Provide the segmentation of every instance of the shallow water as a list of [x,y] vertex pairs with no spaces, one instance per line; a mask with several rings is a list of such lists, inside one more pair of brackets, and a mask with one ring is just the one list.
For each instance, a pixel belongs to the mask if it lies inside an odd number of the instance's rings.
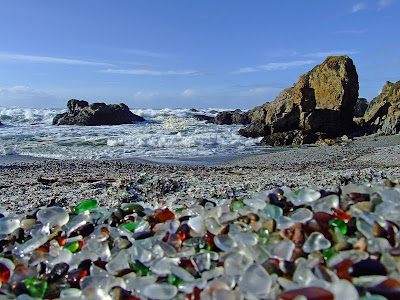
[[269,148],[256,146],[260,139],[244,138],[236,133],[241,126],[235,125],[225,126],[210,124],[194,119],[192,115],[201,114],[212,116],[222,109],[205,109],[194,112],[188,109],[132,109],[134,113],[143,116],[147,121],[142,123],[113,126],[97,126],[93,127],[75,126],[51,126],[52,118],[58,113],[65,111],[60,109],[42,109],[10,108],[0,107],[0,119],[5,126],[1,126],[0,135],[0,161],[5,161],[10,156],[17,160],[21,156],[25,157],[67,159],[140,159],[156,161],[190,164],[200,164],[211,161],[221,162],[238,156],[258,153],[268,151]]

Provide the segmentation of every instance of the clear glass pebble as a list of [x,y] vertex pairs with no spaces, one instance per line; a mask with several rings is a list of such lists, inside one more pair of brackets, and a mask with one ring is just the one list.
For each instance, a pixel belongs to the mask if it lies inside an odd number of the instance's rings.
[[213,240],[216,246],[223,251],[228,251],[233,248],[236,247],[236,243],[227,235],[216,235]]
[[62,226],[68,223],[69,219],[69,215],[64,208],[56,206],[52,206],[54,207],[47,207],[42,209],[38,211],[37,216],[38,220],[43,224],[48,224],[49,228],[55,225]]
[[240,278],[238,282],[238,286],[241,291],[246,294],[250,294],[255,296],[259,298],[268,298],[272,283],[270,276],[266,270],[261,266],[257,264],[251,264],[245,271]]
[[289,215],[289,218],[293,220],[296,223],[305,223],[313,218],[313,211],[312,213],[309,209],[303,208],[299,208]]
[[295,250],[295,245],[292,241],[286,240],[285,240],[273,245],[270,250],[271,255],[276,258],[288,261],[290,260],[293,254],[294,248]]
[[326,249],[331,247],[331,242],[325,238],[323,234],[319,232],[312,232],[305,242],[302,248],[305,253],[312,253],[312,252],[321,250]]
[[[258,210],[260,210],[264,209],[266,205],[266,201],[264,200],[253,198],[243,199],[244,204],[245,204]],[[254,195],[253,196],[254,198]]]
[[169,284],[159,283],[156,283],[145,286],[143,289],[142,292],[143,295],[152,299],[158,299],[163,300],[172,299],[177,295],[178,291],[177,287],[174,286]]
[[199,215],[200,216],[191,217],[188,221],[187,223],[190,228],[197,233],[201,233],[205,231],[205,227],[204,220],[203,216]]
[[297,206],[311,203],[318,200],[321,196],[320,192],[310,189],[306,188],[299,190],[297,197],[292,200],[292,203]]
[[13,217],[2,217],[4,218],[0,218],[0,235],[7,235],[11,233],[20,226],[21,222],[19,218]]

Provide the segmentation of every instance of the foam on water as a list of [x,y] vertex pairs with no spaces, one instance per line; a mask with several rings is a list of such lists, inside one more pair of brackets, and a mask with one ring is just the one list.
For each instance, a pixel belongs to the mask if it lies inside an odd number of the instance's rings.
[[176,158],[232,156],[257,152],[266,150],[256,146],[260,139],[249,139],[236,134],[240,126],[235,125],[225,126],[210,124],[194,119],[193,115],[200,114],[212,116],[222,109],[206,109],[195,111],[188,109],[137,109],[131,110],[136,114],[143,116],[148,122],[129,125],[107,126],[55,126],[51,125],[53,117],[58,113],[65,111],[60,109],[42,109],[10,108],[0,107],[0,119],[5,125],[0,130],[0,155],[23,155],[62,159],[80,158],[95,159],[163,158]]

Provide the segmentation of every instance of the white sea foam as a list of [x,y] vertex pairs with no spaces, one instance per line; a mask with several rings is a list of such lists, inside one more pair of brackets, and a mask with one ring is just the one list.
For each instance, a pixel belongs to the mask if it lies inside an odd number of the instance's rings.
[[144,117],[148,122],[129,125],[83,127],[85,126],[55,126],[51,125],[53,117],[58,113],[66,111],[59,109],[42,109],[10,108],[0,107],[0,119],[5,125],[0,130],[0,155],[27,155],[36,157],[61,158],[111,159],[148,157],[155,158],[167,157],[172,158],[224,156],[232,156],[247,153],[251,153],[266,150],[255,146],[260,139],[249,139],[236,134],[240,126],[235,125],[227,126],[208,124],[193,118],[194,114],[214,115],[222,109],[206,109],[195,111],[188,109],[134,109],[133,112]]

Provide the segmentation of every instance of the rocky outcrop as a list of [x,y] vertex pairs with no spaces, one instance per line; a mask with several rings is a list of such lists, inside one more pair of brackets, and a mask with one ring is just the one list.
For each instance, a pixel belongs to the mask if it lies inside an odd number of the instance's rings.
[[363,118],[364,124],[363,123],[364,132],[368,134],[376,133],[386,135],[395,134],[400,132],[400,80],[395,83],[387,81],[383,87],[381,93],[370,102]]
[[192,117],[197,120],[200,121],[213,122],[214,118],[214,117],[209,116],[202,114],[194,114]]
[[250,119],[249,119],[247,114],[242,112],[241,110],[237,110],[233,111],[226,111],[220,112],[217,114],[212,122],[213,123],[220,125],[228,125],[237,124],[246,125],[250,123]]
[[354,117],[358,118],[363,117],[368,107],[368,103],[366,98],[358,98],[358,99],[355,105],[354,110]]
[[104,103],[94,103],[89,105],[87,101],[72,99],[67,102],[68,112],[56,115],[53,120],[53,125],[74,125],[89,126],[110,125],[131,124],[134,122],[141,122],[146,120],[139,116],[134,114],[130,111],[128,106],[122,103],[120,104],[114,104],[108,105]]
[[314,143],[318,138],[337,137],[350,132],[354,129],[355,125],[353,121],[354,108],[358,98],[358,76],[352,60],[347,56],[339,56],[337,57],[328,57],[322,64],[318,65],[308,72],[300,76],[298,82],[291,87],[282,91],[273,102],[268,102],[245,113],[241,114],[240,118],[236,116],[235,119],[241,119],[251,122],[249,126],[239,131],[241,135],[250,137],[263,136],[262,144],[279,145]]
[[3,125],[3,124],[0,120],[0,126]]

